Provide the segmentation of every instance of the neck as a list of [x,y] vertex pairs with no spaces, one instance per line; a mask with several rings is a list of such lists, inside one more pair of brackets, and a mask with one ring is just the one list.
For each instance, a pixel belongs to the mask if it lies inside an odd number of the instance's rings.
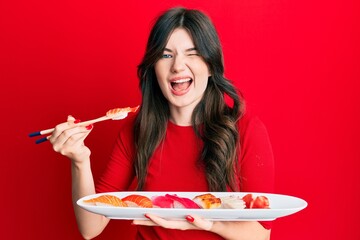
[[193,111],[193,108],[185,107],[178,108],[176,107],[170,107],[170,121],[177,125],[182,126],[191,126],[191,119]]

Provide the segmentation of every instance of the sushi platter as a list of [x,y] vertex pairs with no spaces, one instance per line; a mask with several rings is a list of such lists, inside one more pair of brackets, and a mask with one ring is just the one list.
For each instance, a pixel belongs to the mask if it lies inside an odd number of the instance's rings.
[[[300,211],[307,207],[307,202],[303,199],[292,196],[278,194],[262,193],[232,192],[213,192],[209,193],[201,192],[128,192],[116,192],[102,193],[86,196],[78,200],[77,203],[81,208],[94,213],[99,214],[111,219],[134,220],[148,220],[143,214],[150,213],[170,220],[184,220],[187,215],[195,214],[201,216],[206,219],[220,221],[260,221],[273,220],[277,218],[290,215]],[[210,195],[209,194],[224,202],[231,199],[228,205],[220,204],[213,206],[203,205],[196,199],[200,196]],[[118,199],[121,204],[110,204],[101,202],[96,199],[107,199],[109,196],[114,199]],[[267,205],[261,206],[262,203],[249,206],[248,200],[244,200],[250,196],[252,197],[252,204],[260,199],[266,199]],[[244,204],[233,204],[234,200],[244,201]],[[144,204],[151,204],[142,207],[139,202],[147,202]],[[199,206],[195,206],[192,201]],[[167,195],[171,198],[166,199]],[[135,197],[133,201],[131,197]]]

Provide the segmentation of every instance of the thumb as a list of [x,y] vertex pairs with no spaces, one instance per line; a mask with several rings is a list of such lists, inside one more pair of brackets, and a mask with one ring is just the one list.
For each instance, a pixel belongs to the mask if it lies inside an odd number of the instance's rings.
[[68,115],[67,120],[69,122],[74,122],[75,120],[75,119],[72,115]]

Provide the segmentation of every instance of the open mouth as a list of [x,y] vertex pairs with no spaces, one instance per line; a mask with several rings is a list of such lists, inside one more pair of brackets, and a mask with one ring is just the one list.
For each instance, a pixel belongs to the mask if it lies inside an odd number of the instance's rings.
[[187,78],[185,79],[181,79],[173,81],[169,84],[171,84],[171,88],[176,92],[181,92],[187,90],[190,86],[193,81],[191,78]]

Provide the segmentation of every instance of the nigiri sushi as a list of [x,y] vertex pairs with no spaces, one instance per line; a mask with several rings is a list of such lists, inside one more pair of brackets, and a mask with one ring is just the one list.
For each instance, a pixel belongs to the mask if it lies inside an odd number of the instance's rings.
[[221,199],[216,197],[213,195],[209,193],[205,194],[204,194],[196,196],[193,200],[198,206],[204,209],[208,209],[219,208],[221,207]]
[[154,196],[151,198],[153,205],[153,207],[164,208],[173,208],[173,203],[174,201],[172,199],[165,196]]
[[242,197],[242,199],[245,203],[246,204],[246,208],[250,209],[257,208],[261,208],[265,209],[270,208],[270,206],[268,198],[265,196],[256,196],[255,199],[251,193],[249,193]]
[[[107,111],[105,116],[83,122],[78,123],[77,126],[87,126],[98,122],[107,120],[111,119],[114,120],[118,120],[126,118],[129,112],[135,113],[138,110],[140,106],[135,107],[117,108]],[[50,128],[52,129],[48,129],[35,132],[29,134],[29,137],[33,137],[41,135],[44,135],[52,133],[55,129],[56,128]],[[36,143],[38,144],[44,142],[48,140],[49,136],[48,137],[42,138],[37,140]]]
[[241,197],[233,195],[231,195],[229,196],[221,197],[221,203],[222,203],[221,207],[227,209],[225,208],[238,209],[244,209],[246,207],[245,202]]
[[134,107],[118,108],[117,108],[107,111],[106,116],[112,118],[113,120],[117,120],[122,119],[126,117],[127,117],[128,113],[130,112],[134,113],[135,112],[139,109],[139,106]]
[[171,195],[172,194],[167,194],[164,196],[153,196],[152,199],[153,205],[154,207],[165,208],[181,208],[196,209],[200,208],[195,202],[188,198],[182,197],[180,197],[175,194]]
[[85,203],[90,203],[94,204],[98,206],[110,206],[123,207],[127,207],[127,204],[117,197],[112,195],[108,195],[106,194],[95,198],[87,199],[89,200],[84,200]]
[[176,195],[166,194],[165,197],[166,197],[173,200],[173,207],[176,208],[181,208],[196,209],[200,208],[195,202],[188,198],[182,197],[180,197]]
[[140,195],[134,194],[130,195],[129,195],[123,198],[122,197],[122,201],[126,203],[128,207],[136,207],[147,208],[151,208],[153,207],[153,203],[152,202],[148,197]]

